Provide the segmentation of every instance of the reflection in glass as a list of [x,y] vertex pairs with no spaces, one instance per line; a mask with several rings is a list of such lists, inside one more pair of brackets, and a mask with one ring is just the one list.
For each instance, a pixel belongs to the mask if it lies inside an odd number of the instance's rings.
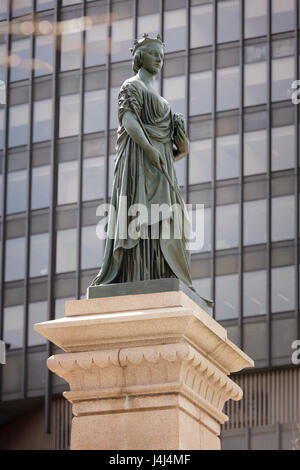
[[294,166],[294,161],[295,157],[294,152],[294,126],[292,125],[290,126],[285,126],[272,128],[272,171],[276,171],[291,168]]
[[35,37],[35,52],[34,71],[34,75],[39,76],[51,74],[53,73],[54,46],[53,39],[53,35],[41,35]]
[[266,199],[258,200],[244,202],[244,245],[252,245],[262,243],[266,243]]
[[32,168],[32,175],[31,198],[31,209],[34,210],[50,206],[49,205],[50,197],[50,165],[42,166]]
[[182,187],[185,185],[186,171],[186,159],[184,158],[180,160],[176,162],[175,162],[174,166],[179,186]]
[[52,106],[51,99],[44,99],[46,100],[35,101],[33,111],[33,142],[37,142],[46,141],[51,139],[51,110]]
[[104,89],[100,90],[90,91],[85,92],[84,99],[84,133],[89,133],[101,131],[105,129],[105,111],[104,113],[105,105],[105,90]]
[[101,266],[103,258],[104,241],[97,238],[96,230],[96,226],[94,225],[92,226],[88,226],[82,227],[81,232],[81,269],[86,269],[93,268]]
[[23,145],[27,143],[28,137],[28,105],[26,102],[25,104],[15,105],[9,107],[9,147],[13,147]]
[[121,87],[114,87],[110,89],[110,129],[116,129],[119,127],[118,112],[118,96],[120,88]]
[[11,82],[16,81],[28,79],[29,77],[31,67],[30,50],[30,38],[26,39],[22,39],[11,42],[11,67],[10,80]]
[[191,48],[201,47],[206,46],[212,44],[212,4],[208,3],[203,5],[192,6],[190,11],[191,25]]
[[142,37],[142,34],[146,33],[151,37],[156,37],[159,32],[160,26],[160,19],[159,14],[155,13],[156,14],[152,14],[141,16],[140,15],[137,19],[138,31],[138,37]]
[[8,0],[2,0],[0,3],[0,20],[4,20],[7,19],[8,13]]
[[267,30],[267,0],[245,0],[245,38],[261,36],[265,35]]
[[131,56],[130,51],[131,46],[132,48],[133,36],[134,33],[133,28],[133,18],[127,18],[112,22],[112,34],[111,57],[111,61],[114,62],[120,61],[129,60]]
[[267,67],[266,62],[257,62],[255,63],[249,63],[245,64],[244,69],[244,74],[245,78],[244,83],[244,98],[245,106],[251,106],[267,102],[266,101],[267,85]]
[[113,182],[115,165],[115,160],[114,160],[116,156],[115,154],[111,154],[110,156],[109,154],[109,176],[108,189],[109,197],[111,197],[112,193]]
[[59,163],[58,168],[58,205],[64,204],[68,204],[76,202],[78,197],[78,176],[79,178],[78,169],[78,160],[74,161],[64,162]]
[[65,230],[58,230],[57,233],[56,256],[56,272],[59,273],[64,272],[75,271],[76,267],[76,233],[76,229],[67,229]]
[[25,278],[24,277],[25,257],[25,237],[19,237],[12,239],[7,239],[5,243],[5,280],[6,282]]
[[243,289],[243,313],[245,317],[250,316],[265,314],[266,312],[266,296],[267,292],[266,273],[265,269],[256,271],[244,272],[243,277],[244,286]]
[[233,178],[238,176],[239,164],[239,139],[238,135],[227,135],[225,136],[217,137],[217,162],[216,171],[217,179],[224,179]]
[[272,34],[277,33],[285,31],[294,30],[294,0],[272,0]]
[[227,249],[238,246],[238,204],[227,204],[229,205],[217,206],[216,209],[216,249]]
[[267,134],[265,129],[257,131],[247,132],[244,135],[244,175],[249,175],[262,173],[266,173],[266,166],[267,138]]
[[41,335],[37,333],[34,329],[34,324],[47,321],[47,301],[41,301],[39,302],[33,302],[29,303],[28,316],[28,346],[34,346],[46,343],[46,339]]
[[69,34],[65,33],[61,35],[61,60],[60,64],[61,68],[61,71],[76,69],[80,68],[81,58],[81,35],[80,31],[75,33]]
[[4,129],[4,108],[0,109],[0,150],[3,149],[4,141],[4,137],[3,133]]
[[165,78],[163,82],[163,88],[164,92],[163,93],[164,97],[170,104],[173,112],[177,112],[183,114],[185,113],[185,76],[177,76],[173,77]]
[[107,25],[105,24],[94,24],[91,28],[86,30],[86,35],[85,42],[86,40],[85,53],[85,67],[96,66],[94,65],[104,64],[106,60],[106,47]]
[[21,212],[25,211],[26,207],[26,199],[27,179],[26,170],[18,170],[20,171],[8,172],[7,179],[7,213],[9,214],[14,213]]
[[[7,56],[6,48],[6,44],[0,44],[0,80],[4,82],[5,82],[6,75],[5,77],[6,72],[6,54]],[[4,103],[5,101],[5,84],[1,84],[1,89],[0,91],[1,95],[1,99],[0,104]],[[3,95],[3,100],[2,98]]]
[[26,14],[31,12],[32,10],[32,0],[12,0],[12,16],[18,16]]
[[39,11],[45,10],[49,9],[54,8],[54,0],[37,0],[36,10]]
[[4,333],[3,338],[5,342],[9,344],[9,349],[14,349],[23,347],[23,336],[24,314],[24,309],[23,305],[15,305],[17,306],[4,307]]
[[190,75],[190,115],[196,115],[205,114],[211,112],[212,90],[212,71],[204,71],[206,72],[192,73]]
[[48,255],[49,233],[43,233],[41,234],[35,234],[30,236],[30,277],[43,276],[47,275],[48,271]]
[[295,73],[294,66],[294,57],[286,57],[282,58],[272,59],[272,101],[289,100],[290,96],[291,85],[294,79],[295,79],[294,74]]
[[218,42],[228,42],[238,40],[240,32],[239,25],[240,24],[239,17],[239,0],[225,0],[221,1],[218,1],[217,5],[218,9],[217,13],[218,21],[217,30],[217,34]]
[[239,69],[238,65],[233,67],[227,67],[223,69],[217,69],[217,111],[222,111],[224,110],[238,108],[239,104]]
[[83,184],[82,193],[82,200],[85,201],[99,199],[104,197],[104,157],[96,157],[92,158],[88,158],[83,160],[83,177],[82,186]]
[[60,96],[60,109],[59,132],[59,137],[65,137],[73,135],[78,135],[79,131],[79,94],[69,94],[71,95]]
[[215,314],[217,320],[223,320],[237,317],[238,301],[238,274],[226,274],[228,275],[216,276],[215,281]]
[[209,278],[202,278],[198,279],[193,279],[192,284],[196,291],[201,297],[205,297],[207,299],[211,299],[211,279]]
[[286,195],[288,196],[274,197],[272,199],[272,241],[286,240],[294,238],[295,221],[294,212],[294,195]]
[[295,266],[286,266],[284,267],[272,268],[271,272],[272,288],[272,313],[284,311],[290,311],[295,309]]
[[204,140],[194,141],[190,142],[189,161],[189,184],[196,184],[209,181],[211,180],[211,167],[212,147],[212,143],[211,139],[202,139]]
[[75,300],[73,297],[68,297],[66,298],[59,298],[55,299],[55,319],[61,318],[65,317],[66,301]]
[[164,40],[166,43],[166,53],[171,52],[177,50],[181,50],[185,49],[185,43],[186,21],[186,9],[176,9],[178,10],[166,11],[164,14]]

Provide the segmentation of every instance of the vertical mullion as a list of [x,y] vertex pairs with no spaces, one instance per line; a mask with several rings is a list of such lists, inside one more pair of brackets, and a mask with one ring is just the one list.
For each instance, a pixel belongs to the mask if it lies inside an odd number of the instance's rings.
[[240,156],[239,163],[239,239],[238,262],[239,293],[238,302],[238,346],[243,349],[243,280],[243,219],[244,213],[243,198],[244,200],[243,181],[244,155],[244,115],[243,111],[244,107],[244,95],[243,91],[244,81],[244,1],[242,0],[240,2],[240,49],[239,53],[240,71],[240,75],[239,90],[240,94],[239,101],[240,105],[239,116],[239,152]]
[[268,0],[268,14],[267,37],[267,102],[266,106],[267,112],[267,247],[267,300],[266,304],[267,334],[267,366],[271,368],[271,326],[272,328],[271,319],[271,291],[272,287],[271,282],[271,222],[272,218],[271,197],[271,168],[272,146],[271,136],[272,128],[272,33],[272,7],[271,0]]
[[107,38],[108,44],[106,58],[106,118],[105,141],[105,154],[104,171],[105,179],[104,184],[105,188],[104,195],[104,202],[108,202],[109,192],[109,183],[108,185],[109,177],[109,157],[110,135],[110,97],[111,79],[111,75],[110,71],[111,67],[111,59],[112,37],[112,0],[107,0],[107,28],[108,26],[107,34]]
[[133,0],[133,13],[134,25],[133,29],[134,33],[134,39],[136,39],[138,34],[138,0]]
[[[8,143],[8,136],[9,126],[8,122],[9,116],[9,92],[10,68],[6,65],[5,74],[5,81],[6,85],[5,92],[5,101],[4,116],[3,141],[2,164],[2,212],[1,235],[1,258],[0,281],[0,339],[3,339],[4,333],[4,297],[5,275],[5,253],[6,231],[6,200],[7,178]],[[11,27],[11,21],[12,9],[11,2],[8,2],[8,11],[6,41],[7,58],[10,54],[11,44],[11,37],[10,33]],[[3,366],[0,366],[0,402],[2,397],[2,391],[3,375],[2,377]]]
[[[31,188],[32,182],[31,177],[32,155],[33,125],[33,113],[34,99],[33,95],[34,67],[31,67],[30,75],[28,84],[29,90],[29,123],[27,161],[27,183],[26,206],[25,249],[25,262],[24,285],[24,319],[23,326],[24,324],[23,333],[23,372],[22,395],[24,400],[27,396],[27,380],[28,358],[27,356],[28,352],[27,344],[28,340],[28,321],[29,307],[28,303],[29,299],[29,290],[30,258],[30,235],[31,223],[30,219],[31,199]],[[30,55],[32,63],[35,55],[35,34],[32,32],[30,45],[31,53]],[[33,0],[33,17],[36,9],[36,0]]]
[[[76,270],[76,285],[75,298],[80,300],[80,281],[81,259],[81,233],[82,211],[82,178],[83,156],[83,147],[84,119],[84,105],[85,73],[85,57],[84,53],[85,49],[86,34],[84,29],[81,34],[81,47],[80,54],[81,52],[80,75],[80,88],[79,92],[80,96],[79,99],[80,113],[79,120],[80,118],[79,127],[79,154],[78,177],[78,184],[77,207],[77,235],[76,244],[77,242],[76,251],[77,255]],[[82,0],[81,10],[81,14],[83,18],[85,17],[86,7],[85,0]]]
[[[186,34],[185,43],[186,41],[185,64],[185,98],[186,96],[185,112],[186,128],[187,134],[189,137],[190,129],[189,123],[190,107],[190,79],[189,81],[190,73],[190,43],[191,21],[190,17],[191,13],[191,0],[186,0],[186,22],[187,20]],[[189,153],[185,160],[185,190],[187,204],[189,201]]]
[[[56,225],[55,221],[56,217],[57,189],[57,176],[56,141],[59,113],[58,81],[59,55],[58,38],[59,10],[60,0],[55,0],[54,13],[54,62],[53,66],[54,72],[52,80],[52,124],[51,137],[50,166],[51,170],[50,193],[49,222],[49,254],[48,258],[49,262],[47,290],[47,319],[52,321],[54,313],[54,282],[56,263]],[[50,371],[46,368],[45,391],[45,433],[51,433],[51,411],[52,389],[52,376]],[[52,344],[47,340],[47,355],[51,357],[53,348]]]
[[[295,307],[296,329],[296,337],[300,338],[300,328],[299,305],[299,153],[300,149],[299,144],[299,105],[295,105],[294,107],[295,117],[295,128],[294,132],[295,140]],[[298,1],[295,0],[294,4],[295,12],[295,55],[296,53],[295,62],[295,80],[298,76],[300,66],[299,61],[299,14]]]
[[[211,268],[211,298],[215,300],[215,269],[216,263],[215,259],[216,251],[216,117],[217,95],[217,23],[218,19],[217,4],[217,0],[213,0],[213,26],[214,30],[213,34],[212,61],[212,133],[212,173],[211,196]],[[215,308],[213,311],[213,316],[215,319]]]

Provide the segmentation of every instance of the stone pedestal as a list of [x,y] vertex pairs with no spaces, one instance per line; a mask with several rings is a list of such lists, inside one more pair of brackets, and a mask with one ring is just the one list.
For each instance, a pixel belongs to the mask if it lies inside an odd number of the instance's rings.
[[228,419],[221,410],[228,399],[240,400],[243,392],[227,375],[253,365],[253,361],[227,338],[226,330],[221,326],[200,306],[182,291],[174,291],[82,300],[66,302],[66,318],[35,325],[35,330],[67,352],[50,357],[47,363],[50,370],[62,377],[70,384],[70,391],[64,393],[65,398],[73,404],[73,416],[71,438],[71,449],[107,449],[111,450],[140,449],[220,449],[220,425]]

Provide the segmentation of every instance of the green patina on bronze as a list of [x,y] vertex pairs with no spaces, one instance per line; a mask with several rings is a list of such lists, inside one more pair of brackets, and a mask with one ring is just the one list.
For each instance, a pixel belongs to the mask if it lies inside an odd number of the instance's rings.
[[[151,39],[144,35],[143,39],[135,42],[132,52],[134,57],[133,68],[136,75],[125,81],[121,87],[118,99],[118,112],[119,124],[111,204],[115,207],[116,219],[109,217],[108,232],[113,233],[115,237],[107,239],[102,267],[90,287],[102,285],[143,281],[165,278],[177,278],[194,291],[190,271],[190,255],[187,249],[184,235],[180,238],[173,236],[179,224],[190,225],[186,218],[186,210],[179,188],[174,166],[174,162],[186,156],[188,152],[189,146],[183,119],[180,115],[173,113],[169,103],[157,93],[154,87],[154,80],[163,65],[164,46],[159,38]],[[151,204],[165,204],[170,208],[177,204],[181,209],[181,215],[170,211],[168,215],[161,213],[155,224],[149,217],[148,225],[142,228],[147,231],[148,238],[142,237],[135,239],[128,237],[124,239],[119,236],[118,223],[133,204],[143,204],[151,214]],[[162,222],[167,216],[170,223],[171,237],[164,239],[162,235]],[[151,238],[151,231],[157,229],[158,238]],[[132,221],[128,215],[128,224]],[[206,301],[210,306],[212,301]]]

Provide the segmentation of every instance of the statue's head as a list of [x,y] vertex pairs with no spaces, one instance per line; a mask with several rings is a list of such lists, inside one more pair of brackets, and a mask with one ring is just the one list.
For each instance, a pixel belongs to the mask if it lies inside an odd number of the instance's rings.
[[156,38],[151,38],[146,34],[144,34],[142,40],[134,40],[134,46],[131,50],[133,57],[133,70],[136,74],[140,68],[143,68],[153,75],[157,75],[162,67],[164,55],[164,45],[161,40],[161,38],[158,34]]

